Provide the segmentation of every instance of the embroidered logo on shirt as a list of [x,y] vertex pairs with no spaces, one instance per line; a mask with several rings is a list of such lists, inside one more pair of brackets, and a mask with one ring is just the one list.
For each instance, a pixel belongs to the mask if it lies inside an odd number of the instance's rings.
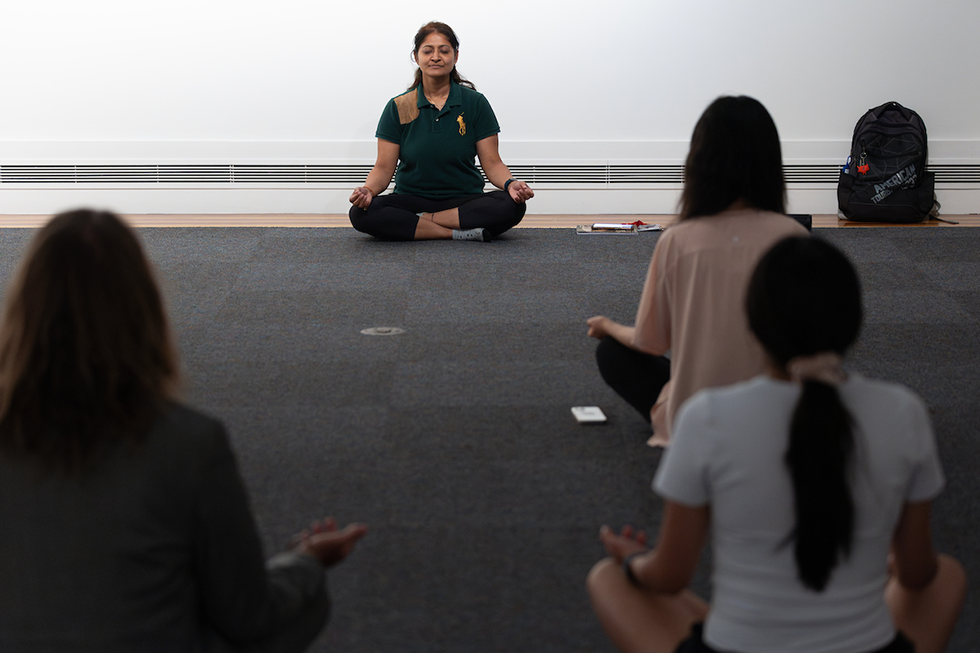
[[466,125],[463,119],[463,115],[462,111],[458,117],[457,116],[457,121],[459,125],[459,133],[461,136],[466,134]]

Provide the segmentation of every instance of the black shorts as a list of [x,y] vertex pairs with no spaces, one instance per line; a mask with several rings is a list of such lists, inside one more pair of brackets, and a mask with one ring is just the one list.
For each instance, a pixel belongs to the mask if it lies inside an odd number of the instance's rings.
[[[688,638],[681,642],[679,646],[675,649],[675,653],[718,653],[715,649],[704,643],[702,638],[703,632],[703,623],[692,624],[691,634]],[[870,653],[914,653],[914,647],[910,641],[900,632],[896,632],[895,638],[886,646]]]

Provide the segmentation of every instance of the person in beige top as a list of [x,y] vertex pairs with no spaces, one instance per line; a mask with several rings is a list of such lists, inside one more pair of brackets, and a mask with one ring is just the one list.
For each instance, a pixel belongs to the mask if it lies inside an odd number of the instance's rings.
[[750,333],[743,308],[747,282],[758,261],[771,246],[787,236],[808,234],[801,224],[785,215],[785,188],[779,139],[775,124],[764,106],[752,97],[720,97],[707,108],[695,127],[686,164],[679,222],[665,231],[656,244],[633,327],[600,315],[588,319],[589,335],[601,340],[595,355],[604,380],[653,424],[652,445],[667,445],[674,415],[685,400],[701,388],[726,385],[751,378],[764,370],[763,350]]

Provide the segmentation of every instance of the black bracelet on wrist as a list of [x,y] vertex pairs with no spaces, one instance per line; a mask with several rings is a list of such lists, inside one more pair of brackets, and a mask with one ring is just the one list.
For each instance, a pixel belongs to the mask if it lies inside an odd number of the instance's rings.
[[508,188],[510,184],[516,181],[516,179],[515,178],[511,178],[504,184],[503,189],[505,192],[508,191]]
[[637,551],[624,558],[622,565],[624,574],[631,585],[638,588],[642,588],[642,584],[635,575],[630,565],[632,559],[639,555],[643,555],[646,551]]

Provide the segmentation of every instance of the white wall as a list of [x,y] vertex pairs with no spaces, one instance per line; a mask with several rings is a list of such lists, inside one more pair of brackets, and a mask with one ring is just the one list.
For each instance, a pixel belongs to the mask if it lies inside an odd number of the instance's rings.
[[[3,100],[0,104],[0,165],[40,163],[364,163],[373,159],[375,123],[386,100],[406,88],[414,69],[409,57],[414,32],[425,20],[440,19],[454,26],[461,41],[459,69],[491,100],[502,127],[501,152],[510,163],[681,162],[696,118],[713,97],[728,93],[751,94],[768,106],[780,130],[787,163],[835,163],[845,157],[854,123],[865,110],[892,98],[917,110],[927,122],[932,162],[980,164],[980,79],[975,72],[980,56],[980,2],[956,0],[925,4],[914,0],[673,0],[500,0],[494,3],[453,3],[438,12],[396,0],[362,0],[353,4],[320,0],[175,0],[153,3],[124,0],[1,0],[0,61],[4,62]],[[115,192],[113,188],[57,190],[0,185],[0,212],[45,212],[76,201],[123,200],[120,210],[140,213],[170,207],[179,211],[220,212],[228,210],[344,212],[344,191],[325,187],[322,194],[271,188],[257,204],[231,189],[213,189],[160,201],[180,189]],[[596,206],[649,207],[651,198],[676,191],[660,187],[649,191],[592,190]],[[581,207],[581,191],[545,189],[532,212],[561,211],[569,201]],[[832,186],[818,200],[795,200],[814,193],[791,193],[798,211],[834,212]]]

